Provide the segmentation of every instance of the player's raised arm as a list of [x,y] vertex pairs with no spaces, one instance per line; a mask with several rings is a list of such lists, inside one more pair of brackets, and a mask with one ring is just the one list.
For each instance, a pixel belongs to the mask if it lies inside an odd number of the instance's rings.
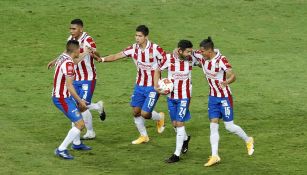
[[115,61],[122,58],[126,57],[126,56],[123,52],[119,52],[119,53],[111,55],[104,57],[101,58],[102,61],[100,62],[110,62]]

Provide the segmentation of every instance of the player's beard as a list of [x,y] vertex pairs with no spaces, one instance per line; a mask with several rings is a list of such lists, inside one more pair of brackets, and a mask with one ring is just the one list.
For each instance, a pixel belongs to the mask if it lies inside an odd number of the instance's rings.
[[183,56],[185,55],[179,54],[178,58],[183,61],[187,60],[187,57]]

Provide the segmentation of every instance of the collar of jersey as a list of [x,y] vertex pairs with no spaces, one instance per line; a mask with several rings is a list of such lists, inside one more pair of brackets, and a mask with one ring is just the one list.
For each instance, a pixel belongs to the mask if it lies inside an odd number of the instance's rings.
[[[146,49],[149,49],[150,45],[151,42],[148,40],[147,39]],[[137,43],[137,47],[139,50],[140,47]]]

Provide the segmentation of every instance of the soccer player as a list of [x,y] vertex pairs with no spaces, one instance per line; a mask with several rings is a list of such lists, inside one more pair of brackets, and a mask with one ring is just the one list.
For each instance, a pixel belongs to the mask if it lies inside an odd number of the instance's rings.
[[[66,137],[59,147],[55,151],[55,155],[56,155],[64,159],[73,159],[73,156],[69,154],[67,148],[69,144],[73,142],[72,149],[79,150],[91,150],[91,148],[83,144],[80,140],[80,133],[84,126],[84,122],[81,115],[79,110],[76,105],[75,100],[77,101],[81,110],[86,110],[86,102],[79,97],[73,85],[74,78],[75,74],[74,67],[74,62],[76,65],[79,60],[79,42],[74,40],[68,40],[66,47],[66,52],[60,55],[57,60],[55,72],[54,77],[54,84],[53,88],[52,97],[53,102],[57,108],[61,111],[74,123],[74,127],[71,128]],[[75,99],[74,101],[71,96]]]
[[165,53],[162,48],[148,40],[149,28],[145,25],[141,25],[136,28],[136,32],[135,37],[136,43],[131,46],[127,47],[125,50],[113,55],[102,58],[102,62],[108,62],[115,61],[122,58],[127,57],[132,58],[136,66],[137,70],[136,82],[130,104],[133,109],[134,121],[138,130],[140,134],[139,138],[133,141],[132,140],[132,144],[139,144],[148,142],[149,140],[145,125],[145,119],[151,119],[157,121],[157,129],[158,133],[162,133],[164,130],[164,113],[161,112],[159,113],[153,110],[158,99],[159,95],[154,89],[154,72],[162,58],[165,57]]
[[[93,39],[93,38],[83,31],[83,21],[80,19],[75,19],[71,21],[70,30],[70,34],[68,40],[75,40],[79,42],[80,46],[80,57],[83,57],[82,61],[75,65],[75,70],[76,74],[74,84],[74,86],[79,96],[80,97],[90,104],[87,110],[82,113],[85,124],[87,131],[83,138],[84,140],[91,139],[95,139],[96,135],[93,128],[92,119],[92,115],[89,109],[93,109],[98,111],[100,115],[100,119],[103,121],[106,116],[103,106],[102,100],[97,103],[91,103],[92,98],[95,88],[97,75],[96,77],[96,70],[94,62],[94,59],[99,62],[101,62],[100,56],[96,49],[96,44]],[[48,64],[48,69],[52,67],[57,60],[55,59]],[[90,52],[86,53],[84,52],[87,47]]]
[[161,76],[161,72],[166,69],[168,70],[168,77],[174,84],[174,89],[168,96],[167,100],[169,113],[171,118],[172,124],[177,134],[176,137],[176,148],[174,153],[171,157],[166,160],[167,163],[172,163],[180,161],[180,154],[188,152],[188,145],[191,137],[187,135],[184,124],[187,120],[188,122],[191,118],[189,108],[192,90],[191,73],[192,67],[197,61],[191,57],[192,49],[193,46],[191,42],[187,40],[181,40],[178,44],[178,48],[171,54],[167,54],[159,66],[155,71],[155,77],[154,82],[156,91],[161,94],[165,93],[159,88],[158,81]]
[[200,50],[193,53],[193,56],[196,57],[201,64],[204,73],[208,82],[210,89],[208,104],[208,109],[210,124],[210,139],[212,154],[209,158],[208,162],[203,165],[207,167],[211,166],[217,163],[221,160],[218,154],[219,134],[219,120],[223,119],[225,127],[228,131],[237,135],[245,141],[247,149],[248,155],[252,155],[254,151],[254,142],[253,137],[249,137],[240,126],[234,124],[233,107],[233,103],[231,91],[229,85],[234,82],[236,78],[231,66],[226,57],[221,54],[219,50],[214,48],[214,44],[210,36],[209,38],[203,40],[200,44]]

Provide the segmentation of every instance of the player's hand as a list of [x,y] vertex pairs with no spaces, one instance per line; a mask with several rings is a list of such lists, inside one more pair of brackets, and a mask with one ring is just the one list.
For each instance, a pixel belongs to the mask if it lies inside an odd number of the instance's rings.
[[221,89],[225,88],[228,84],[228,82],[227,81],[223,81],[222,83],[221,81],[219,85]]
[[82,99],[78,104],[78,105],[80,112],[83,112],[87,110],[87,102],[86,101]]
[[54,59],[53,61],[50,61],[47,65],[47,69],[52,69],[50,68],[54,67],[55,63]]
[[164,91],[159,87],[155,87],[153,88],[157,91],[155,92],[158,92],[159,94],[166,95],[170,92],[166,92]]

